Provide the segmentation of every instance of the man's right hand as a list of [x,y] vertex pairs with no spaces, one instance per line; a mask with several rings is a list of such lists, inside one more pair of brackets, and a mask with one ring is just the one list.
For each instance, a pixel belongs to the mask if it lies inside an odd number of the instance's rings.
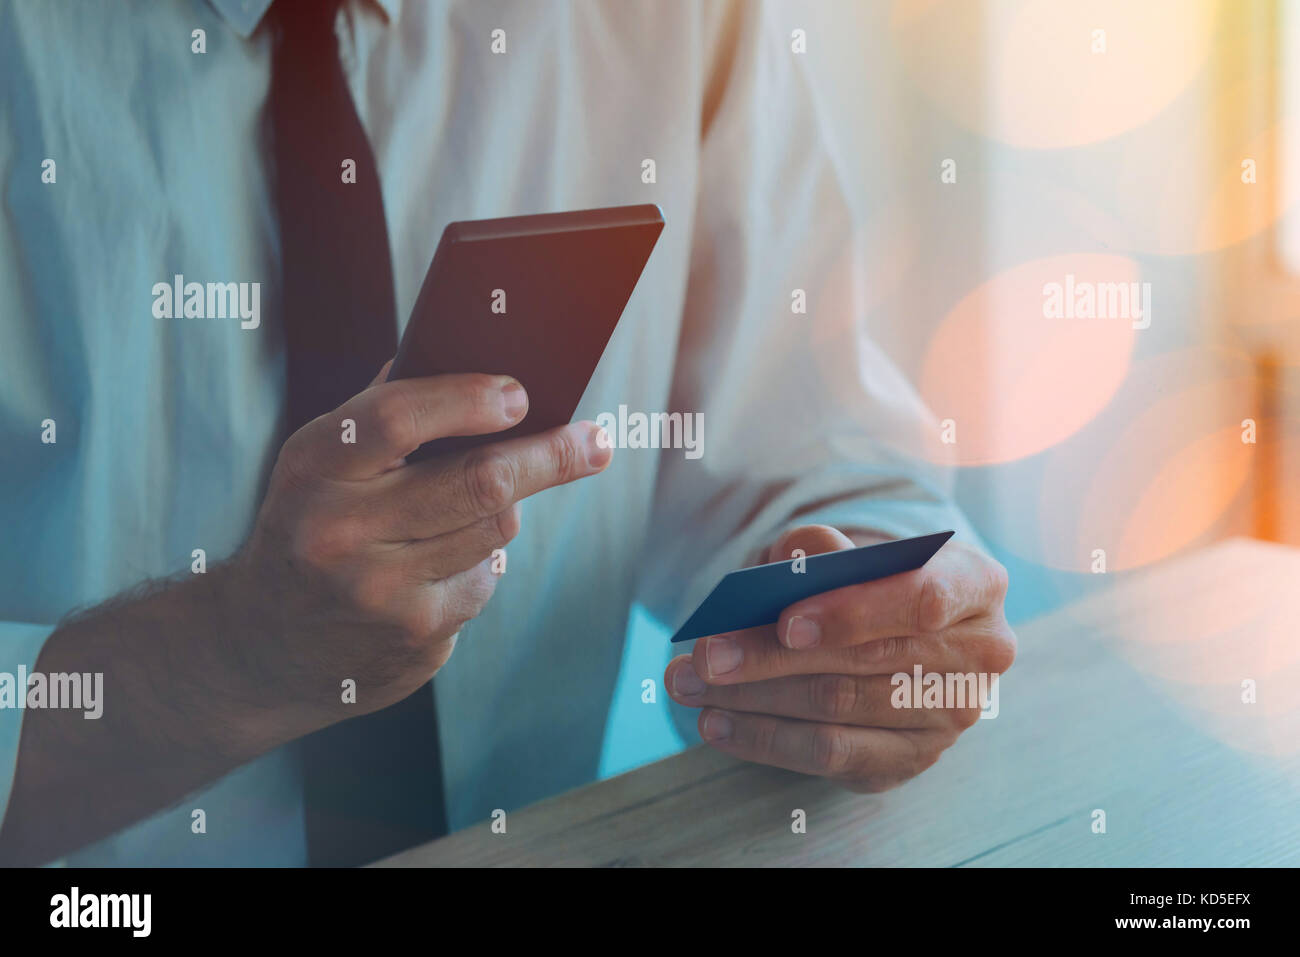
[[[386,366],[373,385],[337,409],[303,426],[283,445],[250,541],[231,564],[232,585],[253,612],[241,651],[258,673],[281,677],[280,692],[300,704],[302,727],[308,730],[400,701],[429,679],[450,657],[460,626],[480,613],[499,578],[490,570],[493,552],[509,543],[520,529],[518,501],[537,492],[602,471],[612,456],[596,425],[585,422],[406,465],[403,458],[427,441],[442,437],[496,433],[517,424],[528,410],[525,389],[510,377],[476,374],[384,381]],[[356,705],[341,704],[341,682],[356,680]],[[344,443],[346,419],[355,442]]]
[[[595,424],[581,423],[406,465],[403,457],[435,437],[498,433],[519,422],[528,407],[521,386],[503,375],[453,375],[385,382],[386,368],[364,392],[298,430],[281,449],[253,533],[236,557],[207,571],[127,592],[60,625],[43,645],[36,672],[103,672],[103,715],[87,721],[77,709],[25,711],[12,792],[0,832],[0,864],[44,863],[142,818],[260,754],[341,719],[390,705],[412,693],[448,660],[459,627],[479,613],[497,584],[489,561],[519,530],[518,501],[541,490],[599,472],[612,457]],[[343,680],[356,681],[356,704],[342,704]],[[355,443],[343,441],[348,418]]]

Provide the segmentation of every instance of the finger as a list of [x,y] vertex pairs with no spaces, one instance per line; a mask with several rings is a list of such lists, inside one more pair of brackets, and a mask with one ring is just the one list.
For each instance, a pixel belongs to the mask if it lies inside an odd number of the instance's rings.
[[926,760],[913,737],[919,732],[852,727],[710,708],[700,714],[698,725],[702,739],[709,745],[743,760],[833,779],[855,781],[863,790],[880,790],[905,780],[929,766],[934,759]]
[[[367,388],[372,388],[387,381],[389,373],[394,361],[394,357],[386,361]],[[401,467],[406,464],[404,457],[399,457],[392,460],[383,471],[386,471]]]
[[729,710],[860,727],[909,728],[946,727],[954,724],[954,718],[940,709],[895,707],[894,682],[891,676],[879,675],[865,676],[833,674],[800,675],[732,685],[710,686],[696,674],[688,656],[682,656],[670,664],[665,674],[665,685],[673,699],[688,707],[717,707]]
[[465,571],[492,557],[497,549],[503,549],[517,534],[520,527],[520,510],[516,503],[501,512],[438,537],[407,542],[396,549],[390,559],[403,564],[409,580],[419,583],[445,579]]
[[434,603],[434,612],[444,620],[452,623],[457,630],[467,622],[479,615],[492,596],[500,577],[492,573],[487,562],[481,562],[475,566],[432,585],[428,590],[438,596]]
[[979,662],[979,654],[989,649],[989,642],[957,630],[942,635],[892,636],[856,645],[795,650],[787,648],[777,641],[774,625],[698,639],[692,651],[691,660],[697,675],[709,685],[731,685],[795,675],[830,674],[865,675],[892,675],[899,672],[911,673],[916,664],[935,671],[966,671],[970,662]]
[[782,612],[776,628],[783,646],[801,650],[850,646],[898,635],[914,635],[938,632],[979,613],[989,611],[999,604],[1006,588],[1005,572],[1001,566],[966,546],[950,546],[941,550],[924,567],[876,581],[823,593],[796,603]]
[[837,529],[826,525],[804,525],[789,530],[782,534],[769,549],[766,558],[767,563],[787,561],[797,557],[814,555],[854,547],[854,542]]
[[604,432],[592,422],[580,422],[533,435],[504,440],[396,470],[376,483],[367,507],[375,536],[381,540],[396,541],[434,538],[498,514],[517,502],[540,491],[598,473],[610,463],[613,450],[597,439]]
[[310,422],[291,437],[285,447],[291,458],[291,466],[304,475],[348,479],[365,479],[386,471],[392,462],[407,455],[426,442],[448,436],[490,434],[507,429],[522,419],[527,411],[527,397],[520,383],[505,375],[459,374],[397,380],[374,385],[353,397],[337,409]]
[[727,685],[764,680],[791,675],[825,673],[881,673],[866,664],[856,661],[856,650],[852,648],[831,648],[800,651],[786,648],[777,641],[774,625],[706,637],[696,641],[691,654],[692,664],[698,676],[710,685]]

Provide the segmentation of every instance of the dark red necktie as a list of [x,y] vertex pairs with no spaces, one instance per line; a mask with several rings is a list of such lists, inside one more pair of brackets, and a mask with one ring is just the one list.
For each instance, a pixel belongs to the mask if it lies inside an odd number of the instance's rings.
[[[341,0],[276,0],[270,23],[273,38],[272,79],[268,98],[283,268],[283,310],[290,430],[296,429],[362,390],[396,349],[396,323],[392,269],[376,163],[342,71],[334,25]],[[431,682],[402,702],[376,713],[350,719],[304,738],[302,745],[308,854],[312,866],[362,865],[446,832],[436,719]],[[345,160],[355,164],[355,182],[344,182]],[[365,693],[364,676],[339,675],[357,679],[359,695]]]

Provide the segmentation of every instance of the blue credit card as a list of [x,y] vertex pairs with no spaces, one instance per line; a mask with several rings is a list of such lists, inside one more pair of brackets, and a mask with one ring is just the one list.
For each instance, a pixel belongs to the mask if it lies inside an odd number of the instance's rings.
[[[836,551],[733,571],[724,577],[670,640],[677,642],[776,623],[782,610],[799,601],[820,593],[884,578],[921,568],[955,532],[949,530],[913,538]],[[796,561],[801,563],[802,571],[796,569]]]

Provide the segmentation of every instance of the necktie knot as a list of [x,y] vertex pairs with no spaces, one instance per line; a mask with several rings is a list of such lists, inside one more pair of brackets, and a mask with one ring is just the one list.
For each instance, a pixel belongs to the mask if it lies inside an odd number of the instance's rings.
[[272,12],[274,44],[277,49],[285,47],[312,47],[319,49],[326,44],[335,44],[334,25],[343,0],[276,0]]

